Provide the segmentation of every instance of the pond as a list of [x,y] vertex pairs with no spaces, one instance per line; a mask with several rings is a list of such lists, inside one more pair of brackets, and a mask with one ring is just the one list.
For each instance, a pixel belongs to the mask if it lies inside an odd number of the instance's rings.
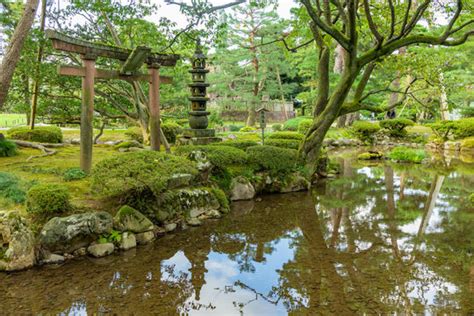
[[440,166],[435,169],[420,165],[406,165],[383,163],[365,165],[348,158],[337,158],[341,172],[336,178],[323,181],[310,192],[265,196],[259,201],[234,203],[232,212],[223,219],[163,237],[150,245],[102,259],[85,258],[72,261],[62,266],[47,266],[13,274],[0,274],[0,314],[84,314],[101,313],[170,315],[175,314],[214,315],[359,314],[389,313],[474,314],[474,209],[468,197],[474,190],[474,166],[451,162],[450,168]]

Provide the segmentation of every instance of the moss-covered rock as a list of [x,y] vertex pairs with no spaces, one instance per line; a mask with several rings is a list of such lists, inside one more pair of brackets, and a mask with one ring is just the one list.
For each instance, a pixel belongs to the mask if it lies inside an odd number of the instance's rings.
[[359,154],[357,158],[360,160],[376,160],[381,159],[383,158],[383,154],[379,153],[380,152],[368,151],[370,152],[366,152]]
[[256,193],[254,188],[251,182],[246,178],[245,177],[239,176],[240,177],[233,178],[232,181],[230,191],[230,198],[232,201],[249,200],[254,198]]
[[133,208],[126,205],[121,207],[117,213],[114,218],[114,228],[119,231],[124,232],[128,231],[135,233],[140,233],[153,230],[154,225],[148,218],[138,211]]
[[173,121],[167,121],[163,123],[162,122],[161,127],[166,138],[169,143],[175,143],[178,135],[182,133],[183,129],[182,126],[177,123]]

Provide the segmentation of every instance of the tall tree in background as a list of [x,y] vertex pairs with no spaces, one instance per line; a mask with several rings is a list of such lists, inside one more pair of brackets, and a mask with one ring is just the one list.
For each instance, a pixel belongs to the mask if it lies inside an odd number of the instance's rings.
[[0,109],[2,108],[6,100],[16,65],[20,57],[22,48],[34,21],[35,15],[39,2],[39,0],[27,0],[22,16],[19,21],[11,38],[4,57],[0,66]]

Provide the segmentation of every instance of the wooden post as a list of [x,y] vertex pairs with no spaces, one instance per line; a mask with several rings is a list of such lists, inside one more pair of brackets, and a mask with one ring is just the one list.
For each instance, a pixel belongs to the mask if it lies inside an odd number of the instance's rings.
[[149,101],[150,123],[150,140],[151,150],[158,151],[160,150],[160,108],[159,101],[160,103],[159,94],[160,87],[159,64],[150,64],[148,68],[149,68],[150,77],[149,92]]
[[94,100],[94,87],[95,65],[95,58],[92,56],[82,56],[85,71],[85,75],[82,79],[82,102],[81,115],[80,138],[80,166],[83,171],[90,174],[92,163],[93,133],[93,122]]

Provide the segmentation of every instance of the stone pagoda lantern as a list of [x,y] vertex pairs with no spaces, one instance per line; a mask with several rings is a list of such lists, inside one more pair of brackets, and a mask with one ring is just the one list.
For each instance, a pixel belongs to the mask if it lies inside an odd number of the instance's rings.
[[191,110],[189,113],[189,122],[190,128],[184,130],[183,135],[179,140],[179,144],[186,144],[201,145],[221,141],[220,138],[215,137],[215,129],[208,129],[208,116],[210,113],[206,111],[206,106],[209,99],[207,96],[207,87],[209,87],[209,83],[206,83],[206,75],[209,71],[206,67],[206,61],[207,57],[203,54],[199,38],[196,44],[196,49],[192,59],[192,69],[188,71],[192,74],[192,83],[188,85],[191,91],[191,97],[188,98],[191,102]]

